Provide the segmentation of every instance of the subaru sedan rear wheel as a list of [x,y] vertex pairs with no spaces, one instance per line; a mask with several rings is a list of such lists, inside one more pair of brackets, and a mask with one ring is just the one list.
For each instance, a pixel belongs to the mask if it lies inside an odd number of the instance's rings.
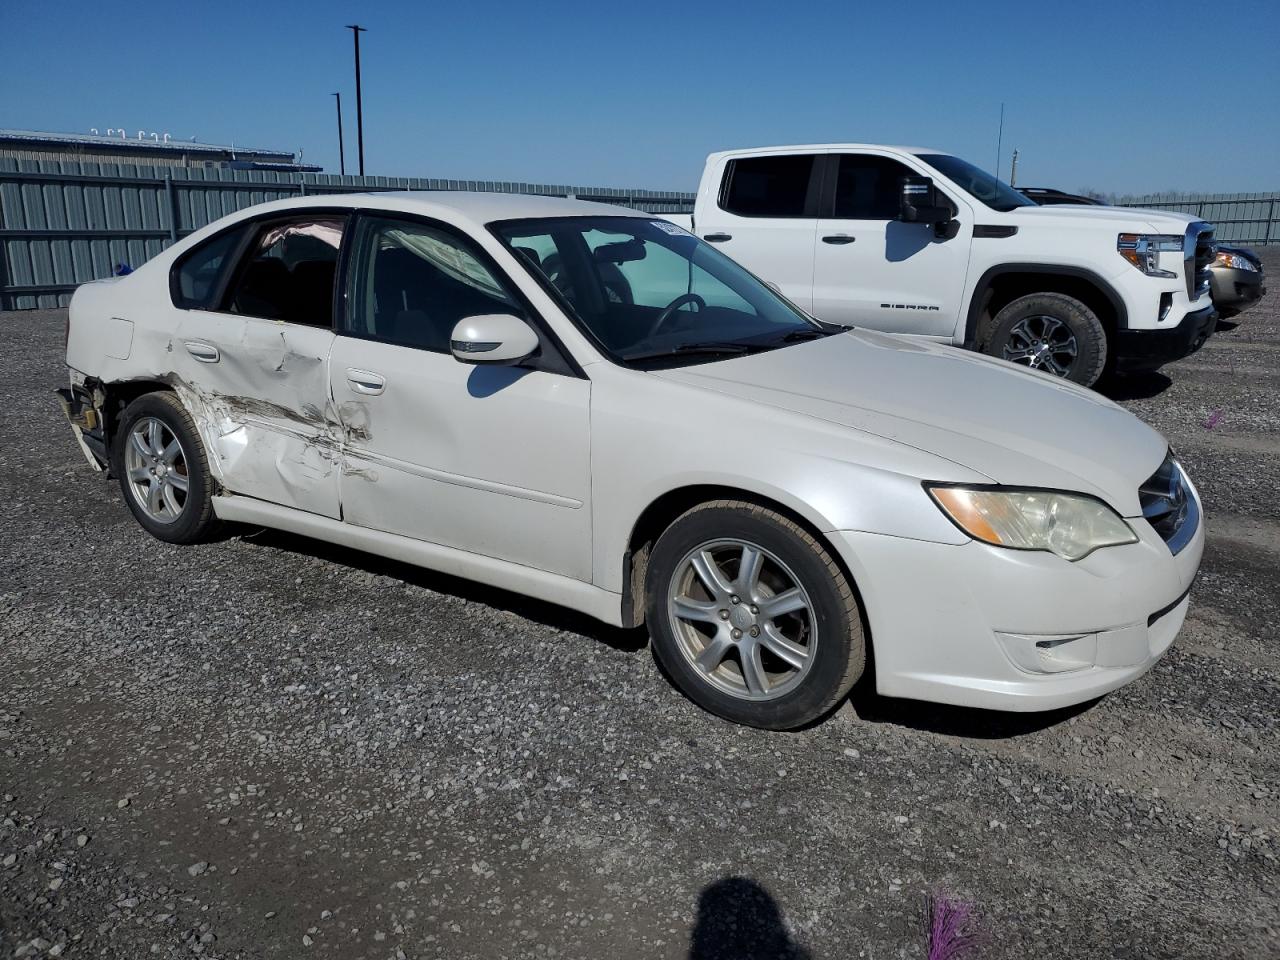
[[137,398],[124,411],[114,435],[113,471],[118,477],[126,504],[140,525],[158,539],[175,543],[192,543],[209,537],[219,525],[212,508],[213,485],[203,445],[193,420],[176,396],[159,390]]
[[717,501],[694,508],[676,520],[655,545],[648,569],[647,615],[657,657],[681,689],[699,705],[729,720],[772,729],[789,729],[817,720],[844,698],[864,669],[865,651],[860,612],[849,582],[828,551],[802,527],[774,511],[742,501]]

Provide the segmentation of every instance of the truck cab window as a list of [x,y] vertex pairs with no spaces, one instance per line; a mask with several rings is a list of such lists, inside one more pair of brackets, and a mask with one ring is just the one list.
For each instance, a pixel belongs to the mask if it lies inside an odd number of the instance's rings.
[[228,304],[231,312],[259,318],[327,328],[332,327],[332,304],[338,254],[345,222],[342,217],[270,223],[262,227],[238,276]]
[[730,213],[750,217],[799,218],[805,216],[807,198],[815,164],[813,155],[770,155],[732,160],[727,167],[721,201],[721,207]]
[[881,156],[845,154],[839,157],[834,204],[834,217],[838,219],[877,220],[893,220],[899,213],[902,178],[917,174],[897,160]]

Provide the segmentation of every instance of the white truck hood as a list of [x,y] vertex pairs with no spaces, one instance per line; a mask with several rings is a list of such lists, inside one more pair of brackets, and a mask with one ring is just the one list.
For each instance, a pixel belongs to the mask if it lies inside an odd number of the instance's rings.
[[1076,227],[1094,224],[1114,224],[1116,229],[1180,235],[1184,233],[1188,224],[1198,222],[1199,218],[1180,213],[1142,208],[1128,208],[1084,205],[1059,204],[1055,205],[1019,207],[1005,214],[1014,223],[1020,220],[1033,222],[1041,226],[1049,226],[1056,222]]
[[1128,518],[1141,514],[1137,489],[1158,467],[1169,449],[1166,439],[1125,410],[1087,389],[1001,361],[946,346],[856,329],[846,334],[714,363],[655,372],[656,376],[820,419],[898,442],[959,464],[1000,484],[1073,490],[1099,496]]

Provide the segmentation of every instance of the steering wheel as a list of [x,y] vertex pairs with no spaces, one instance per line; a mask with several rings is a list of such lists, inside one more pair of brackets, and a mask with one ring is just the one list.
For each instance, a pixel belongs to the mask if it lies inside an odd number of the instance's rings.
[[680,307],[690,304],[695,304],[699,312],[706,308],[706,301],[698,294],[686,293],[677,297],[668,304],[658,315],[648,331],[648,336],[653,336],[665,325]]

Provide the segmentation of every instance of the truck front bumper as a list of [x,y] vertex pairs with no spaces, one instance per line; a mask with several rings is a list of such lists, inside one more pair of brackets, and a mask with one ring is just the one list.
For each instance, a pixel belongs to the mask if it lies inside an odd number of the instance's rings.
[[1176,361],[1198,350],[1215,330],[1218,313],[1213,307],[1206,307],[1199,310],[1187,313],[1176,326],[1164,329],[1118,331],[1115,341],[1115,369],[1121,373],[1156,369],[1164,364]]

